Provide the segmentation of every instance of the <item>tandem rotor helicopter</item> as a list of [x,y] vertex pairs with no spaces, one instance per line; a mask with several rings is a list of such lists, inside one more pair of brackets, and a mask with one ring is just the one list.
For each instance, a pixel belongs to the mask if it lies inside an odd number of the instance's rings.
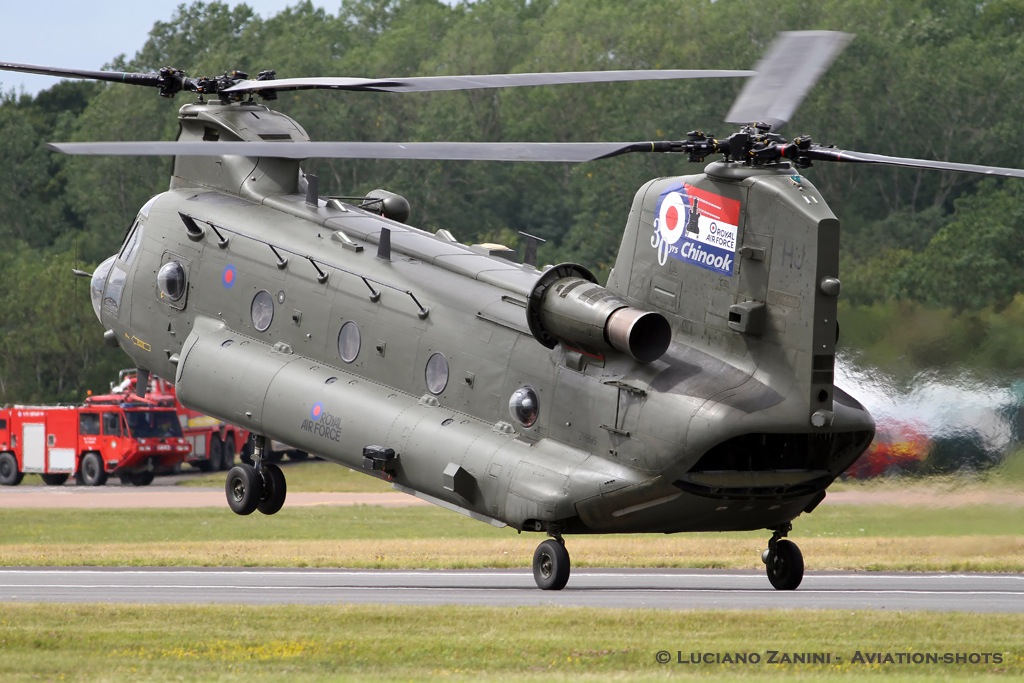
[[[762,559],[775,589],[795,589],[803,579],[803,555],[787,537],[793,519],[822,503],[829,485],[865,451],[874,433],[873,419],[856,400],[834,385],[840,222],[800,170],[820,161],[868,163],[1024,177],[1024,171],[844,151],[775,133],[851,36],[829,32],[783,33],[754,71],[612,71],[384,79],[344,78],[275,79],[273,71],[194,79],[171,67],[150,74],[80,71],[0,62],[0,69],[151,86],[168,98],[183,90],[199,97],[179,110],[180,134],[176,142],[64,143],[51,146],[69,154],[174,156],[170,186],[143,206],[119,250],[91,273],[91,300],[107,341],[132,357],[144,392],[149,372],[172,379],[185,406],[253,431],[253,465],[237,465],[226,476],[227,503],[237,514],[276,513],[286,501],[283,471],[262,457],[269,437],[387,481],[396,489],[492,525],[545,534],[533,557],[533,574],[540,589],[562,589],[571,574],[566,534],[765,530],[772,532]],[[299,161],[315,157],[583,162],[636,152],[671,152],[697,163],[720,153],[701,173],[650,180],[635,194],[609,283],[603,287],[585,266],[569,262],[538,270],[528,247],[524,264],[508,258],[512,250],[460,243],[444,229],[432,234],[405,224],[410,209],[403,197],[380,189],[352,203],[318,194],[316,179],[303,173]],[[724,140],[695,130],[679,141],[624,143],[313,142],[293,119],[254,101],[301,89],[408,92],[681,78],[751,77],[726,120],[745,125]]]

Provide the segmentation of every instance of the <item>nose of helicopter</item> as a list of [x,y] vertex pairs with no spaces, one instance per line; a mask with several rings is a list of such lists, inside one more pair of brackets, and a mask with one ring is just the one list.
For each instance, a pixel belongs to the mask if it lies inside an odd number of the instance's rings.
[[108,275],[113,264],[116,259],[116,255],[113,255],[102,262],[94,271],[91,279],[90,288],[91,303],[97,317],[102,323],[101,308],[104,288]]

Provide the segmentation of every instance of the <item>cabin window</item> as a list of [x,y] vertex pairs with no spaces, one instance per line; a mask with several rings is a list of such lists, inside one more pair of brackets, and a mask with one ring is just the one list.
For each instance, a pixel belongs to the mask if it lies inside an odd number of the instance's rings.
[[340,357],[344,362],[349,363],[353,362],[357,357],[360,350],[361,340],[361,336],[357,324],[352,321],[348,321],[341,327],[338,337],[338,352]]
[[449,377],[449,365],[447,360],[443,354],[438,352],[431,355],[426,364],[425,373],[426,385],[429,392],[435,395],[441,394],[445,389],[447,385]]
[[159,291],[162,298],[165,297],[171,301],[176,302],[180,300],[186,291],[186,282],[185,271],[181,263],[174,261],[170,261],[162,266],[157,275],[157,282]]
[[524,427],[528,428],[533,426],[536,422],[539,415],[539,400],[536,392],[531,386],[523,386],[515,391],[510,398],[509,405],[510,415]]
[[273,296],[265,290],[260,290],[255,296],[252,302],[251,309],[251,316],[252,322],[257,331],[264,332],[269,328],[273,320],[274,312]]

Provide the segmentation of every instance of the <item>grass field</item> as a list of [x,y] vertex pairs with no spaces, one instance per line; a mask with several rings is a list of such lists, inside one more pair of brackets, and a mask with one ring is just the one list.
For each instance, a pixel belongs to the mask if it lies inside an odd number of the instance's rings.
[[[222,680],[226,681],[399,680],[663,680],[667,679],[844,680],[867,677],[891,680],[1019,680],[1024,674],[1024,619],[1017,615],[942,614],[829,611],[765,611],[761,612],[626,610],[560,608],[395,607],[389,606],[255,607],[68,605],[5,605],[0,617],[0,679],[7,681],[56,680]],[[695,652],[699,662],[707,655],[746,654],[748,663],[690,663]],[[794,663],[795,653],[818,653],[821,663]],[[892,663],[868,663],[876,655],[891,655]],[[977,662],[956,663],[956,655],[976,655]],[[899,655],[918,655],[918,662],[899,663]],[[668,663],[657,662],[658,652],[667,652]],[[940,657],[939,664],[923,659],[926,654]]]
[[[1024,615],[822,610],[688,611],[522,608],[355,606],[193,606],[0,604],[0,681],[68,680],[381,681],[418,680],[574,681],[695,679],[776,680],[1017,680],[1024,678]],[[355,567],[359,568],[526,567],[541,536],[494,528],[438,508],[286,507],[276,516],[237,517],[225,508],[142,510],[4,510],[0,534],[0,565],[110,565]],[[791,536],[803,549],[808,569],[1024,571],[1024,512],[1021,507],[975,504],[955,508],[855,505],[826,504],[797,520]],[[758,569],[768,532],[567,537],[574,567],[626,566]],[[325,462],[286,466],[290,490],[389,491],[383,483]],[[843,483],[848,490],[890,490],[906,482]],[[195,485],[222,486],[222,473],[191,478]],[[747,665],[720,661],[737,653],[747,656]],[[963,481],[942,484],[959,490]]]
[[[306,567],[421,568],[528,567],[534,549],[543,536],[495,528],[435,507],[393,508],[368,507],[286,507],[274,517],[239,517],[224,508],[145,510],[4,510],[0,538],[0,565],[42,565],[295,566]],[[947,509],[916,509],[896,506],[825,505],[798,521],[791,537],[802,547],[808,569],[1024,571],[1024,516],[1020,509],[984,505]],[[761,531],[721,534],[567,536],[574,566],[621,566],[725,568],[760,568],[759,554],[770,534]]]

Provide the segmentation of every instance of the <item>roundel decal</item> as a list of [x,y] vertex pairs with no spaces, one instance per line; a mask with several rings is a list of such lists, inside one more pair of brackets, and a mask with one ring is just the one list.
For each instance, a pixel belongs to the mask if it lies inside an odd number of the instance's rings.
[[232,288],[236,280],[236,268],[232,265],[228,264],[224,269],[222,275],[222,282],[225,288],[229,289]]
[[310,414],[312,421],[318,421],[323,413],[323,402],[318,402],[313,405]]
[[685,227],[688,221],[690,208],[688,198],[683,192],[673,191],[666,194],[661,201],[658,213],[658,231],[663,240],[669,244],[674,244],[680,240],[685,233]]

